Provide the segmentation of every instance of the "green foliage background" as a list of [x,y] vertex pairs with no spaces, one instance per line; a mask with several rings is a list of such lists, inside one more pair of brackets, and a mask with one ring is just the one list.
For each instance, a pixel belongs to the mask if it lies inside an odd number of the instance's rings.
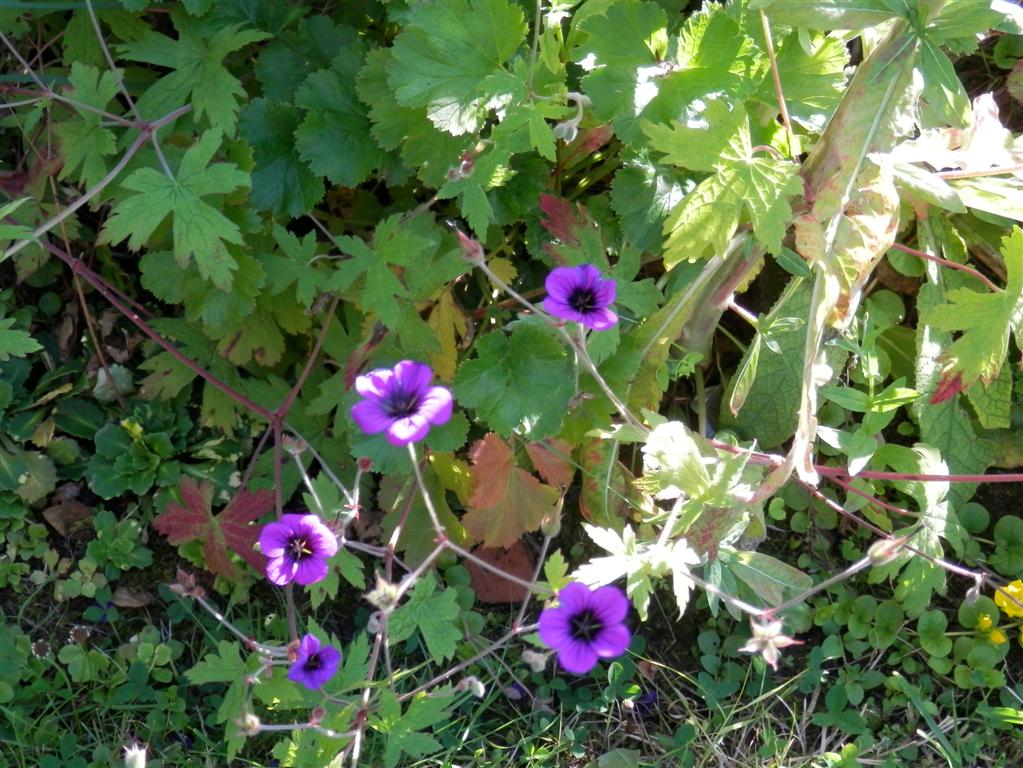
[[[533,539],[558,514],[562,532],[545,580],[623,578],[639,615],[662,623],[632,650],[689,669],[701,701],[684,728],[661,719],[639,752],[608,739],[588,717],[633,705],[647,688],[677,699],[672,681],[651,682],[626,658],[585,696],[544,672],[520,677],[581,731],[552,745],[545,721],[522,717],[495,693],[479,709],[452,685],[401,700],[387,688],[374,701],[367,758],[391,766],[446,756],[499,765],[507,744],[487,744],[511,720],[542,766],[566,757],[617,766],[669,758],[694,765],[742,698],[801,693],[814,733],[839,733],[814,765],[855,765],[859,754],[895,764],[935,753],[952,765],[1013,764],[1023,691],[1012,671],[1019,617],[985,595],[1023,575],[1023,525],[1009,500],[947,478],[1020,465],[1018,366],[1023,298],[1023,148],[1018,137],[1023,20],[1006,4],[952,0],[750,0],[725,3],[473,0],[296,4],[267,0],[99,1],[13,4],[0,10],[5,56],[0,90],[0,515],[2,604],[0,702],[8,721],[0,736],[14,763],[47,765],[102,766],[132,736],[149,742],[160,765],[186,765],[192,742],[219,761],[273,756],[283,765],[325,765],[344,743],[311,729],[261,735],[246,745],[236,721],[257,704],[286,720],[316,704],[275,675],[249,686],[258,665],[222,627],[165,590],[179,560],[220,574],[208,584],[248,634],[286,636],[280,601],[250,568],[240,580],[212,564],[199,539],[170,548],[149,526],[194,479],[223,507],[243,484],[329,515],[345,507],[327,471],[350,481],[361,458],[373,462],[361,479],[367,518],[389,535],[408,506],[398,550],[413,565],[429,555],[429,519],[411,493],[409,456],[349,421],[355,375],[403,359],[427,360],[456,397],[455,417],[426,440],[425,476],[451,540],[463,546]],[[477,604],[464,568],[444,559],[391,619],[406,693],[433,676],[415,665],[469,660],[509,619]],[[343,551],[328,581],[310,593],[309,626],[347,649],[325,726],[342,732],[358,719],[357,697],[372,670],[362,593],[368,560]],[[591,263],[617,281],[618,327],[582,341],[604,387],[544,318],[508,297],[507,286],[536,303],[551,267]],[[761,661],[738,655],[750,629],[719,591],[760,608],[784,605],[785,626],[809,640],[777,689]],[[478,503],[483,438],[512,452],[504,517]],[[777,710],[763,709],[755,735],[765,761],[778,745]],[[891,561],[864,563],[872,541],[906,537]],[[302,443],[310,486],[284,448],[283,434]],[[481,244],[490,275],[465,259],[468,241]],[[571,479],[552,476],[540,449],[554,452]],[[689,602],[693,574],[712,589]],[[92,637],[67,636],[75,624],[92,626]],[[655,640],[678,630],[677,650]],[[680,611],[696,629],[674,629]]]

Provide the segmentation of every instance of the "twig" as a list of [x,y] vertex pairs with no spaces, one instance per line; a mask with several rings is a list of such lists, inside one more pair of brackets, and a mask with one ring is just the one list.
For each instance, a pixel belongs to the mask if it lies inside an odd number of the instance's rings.
[[192,105],[185,105],[141,129],[140,134],[117,163],[100,181],[58,214],[42,224],[33,231],[30,237],[14,244],[4,252],[5,258],[10,257],[61,223],[94,198],[116,178],[145,143],[150,140],[150,135],[156,130],[190,111]]
[[954,262],[899,243],[893,243],[891,247],[895,249],[941,265],[946,267],[964,272],[973,276],[980,280],[992,290],[997,293],[1003,292],[1003,289],[996,285],[980,272],[966,265],[959,264]]
[[768,55],[774,88],[781,119],[786,132],[790,156],[794,157],[797,151],[797,145],[786,105],[774,48],[769,21],[765,13],[760,11],[761,22],[765,40],[765,49]]

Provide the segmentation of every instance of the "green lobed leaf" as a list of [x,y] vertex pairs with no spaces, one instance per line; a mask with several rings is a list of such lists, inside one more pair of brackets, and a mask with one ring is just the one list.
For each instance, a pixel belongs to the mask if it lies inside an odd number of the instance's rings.
[[1018,341],[1023,330],[1023,230],[1015,226],[1010,235],[1002,240],[1002,250],[1007,272],[1005,290],[998,292],[978,292],[964,287],[946,292],[947,303],[931,307],[922,315],[925,323],[936,330],[949,332],[957,331],[962,333],[941,355],[945,365],[942,371],[942,383],[960,377],[962,389],[970,387],[980,378],[988,385],[997,378],[1007,355],[1010,334],[1015,332]]
[[[664,264],[669,270],[682,261],[694,261],[707,255],[724,253],[744,211],[749,215],[757,240],[771,253],[780,252],[782,238],[792,216],[788,199],[802,192],[802,183],[796,174],[797,165],[767,156],[753,156],[746,116],[734,117],[732,111],[719,115],[725,130],[735,128],[736,132],[713,156],[714,174],[700,183],[669,215],[663,227],[668,239],[665,245]],[[684,146],[692,137],[679,135],[678,130],[669,136],[656,129],[655,136],[662,147]],[[704,165],[685,151],[675,150],[670,157]],[[716,147],[718,139],[707,137]]]
[[825,30],[840,29],[851,29],[855,30],[876,26],[898,15],[885,0],[751,0],[750,7],[751,11],[763,11],[773,20],[794,27],[806,27]]
[[[115,153],[116,145],[114,133],[101,125],[101,115],[81,108],[75,118],[55,123],[54,130],[60,140],[63,164],[58,177],[62,179],[72,178],[89,187],[96,185],[107,173],[107,163],[105,158]],[[104,111],[118,93],[118,77],[114,72],[101,70],[76,61],[72,65],[69,80],[74,100]]]
[[327,69],[343,47],[357,43],[356,33],[348,27],[338,26],[327,16],[318,15],[303,19],[297,29],[290,29],[277,36],[260,53],[258,61],[253,69],[263,88],[263,94],[269,101],[281,103],[289,102],[294,98],[296,84],[302,83],[313,71]]
[[193,258],[201,275],[224,291],[231,290],[237,260],[227,251],[226,243],[242,244],[241,233],[237,225],[202,197],[209,195],[224,194],[249,185],[249,175],[241,171],[232,163],[208,164],[222,142],[218,130],[206,131],[183,156],[175,178],[170,178],[153,168],[142,168],[135,171],[122,182],[123,188],[135,193],[117,202],[100,235],[100,242],[115,244],[126,239],[133,250],[139,250],[168,215],[172,216],[173,249],[178,265],[183,269]]
[[296,146],[302,158],[316,174],[326,176],[334,184],[353,187],[363,182],[382,161],[383,154],[370,133],[371,126],[367,107],[357,98],[355,79],[363,60],[355,46],[350,46],[337,56],[329,69],[320,70],[309,75],[295,94],[295,104],[307,110],[305,117],[295,133]]
[[28,332],[13,327],[16,321],[14,317],[0,318],[0,362],[6,363],[13,358],[25,356],[44,349]]
[[413,586],[407,601],[394,610],[388,620],[389,640],[395,644],[407,639],[418,629],[432,658],[439,664],[454,657],[457,644],[462,639],[462,632],[454,626],[460,614],[456,590],[448,588],[438,593],[436,579],[433,572],[429,572]]
[[450,0],[441,4],[417,4],[413,6],[392,48],[393,62],[387,74],[399,104],[410,107],[425,107],[430,120],[437,128],[456,135],[477,131],[485,109],[484,104],[495,92],[483,85],[486,79],[503,71],[502,66],[525,40],[526,27],[521,9],[507,0],[494,0],[484,3],[470,3],[465,0]]
[[149,87],[136,104],[144,118],[155,120],[190,100],[199,119],[206,118],[210,127],[227,135],[233,135],[236,125],[240,99],[246,95],[239,81],[224,64],[224,59],[230,54],[270,36],[265,32],[242,28],[241,24],[216,27],[203,27],[179,12],[171,15],[179,37],[175,40],[154,32],[139,40],[120,45],[121,54],[128,59],[170,68],[174,70]]
[[251,201],[256,210],[269,210],[277,214],[283,213],[293,217],[310,212],[323,195],[324,189],[322,179],[303,162],[295,145],[295,132],[300,123],[300,110],[289,104],[272,102],[264,98],[257,98],[245,106],[239,116],[239,129],[242,136],[252,145],[255,164],[252,173],[252,190]]
[[462,405],[475,408],[479,418],[500,435],[507,437],[516,432],[535,440],[558,433],[574,388],[571,367],[565,349],[549,330],[535,325],[520,325],[508,336],[495,332],[482,336],[475,345],[476,357],[461,364],[453,382],[456,400]]

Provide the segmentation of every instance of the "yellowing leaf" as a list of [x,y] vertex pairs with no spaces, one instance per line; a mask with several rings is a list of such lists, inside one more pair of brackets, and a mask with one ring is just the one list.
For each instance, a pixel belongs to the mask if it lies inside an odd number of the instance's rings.
[[487,264],[491,272],[506,284],[510,284],[517,276],[518,272],[512,261],[503,257],[496,257],[488,260]]
[[491,433],[472,447],[474,490],[469,501],[469,510],[461,521],[471,534],[489,547],[507,547],[517,541],[524,532],[537,530],[545,518],[558,514],[561,496],[557,489],[543,484],[523,469],[516,467],[514,455],[509,445]]
[[431,311],[427,322],[429,326],[435,330],[440,346],[440,351],[431,353],[430,358],[432,366],[442,381],[449,382],[453,379],[457,364],[458,339],[466,336],[468,329],[466,317],[455,301],[449,288],[442,292],[439,299]]

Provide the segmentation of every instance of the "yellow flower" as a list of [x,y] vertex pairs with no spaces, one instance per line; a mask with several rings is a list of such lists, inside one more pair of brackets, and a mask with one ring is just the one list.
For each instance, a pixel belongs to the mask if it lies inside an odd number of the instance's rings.
[[989,633],[988,637],[991,642],[996,645],[999,645],[1007,642],[1007,637],[1004,631],[996,629]]
[[994,600],[996,604],[1007,616],[1015,618],[1023,617],[1023,580],[1016,580],[1011,582],[1003,588],[996,589]]
[[979,614],[977,621],[977,629],[983,632],[989,631],[993,626],[993,622],[991,618],[988,614]]

